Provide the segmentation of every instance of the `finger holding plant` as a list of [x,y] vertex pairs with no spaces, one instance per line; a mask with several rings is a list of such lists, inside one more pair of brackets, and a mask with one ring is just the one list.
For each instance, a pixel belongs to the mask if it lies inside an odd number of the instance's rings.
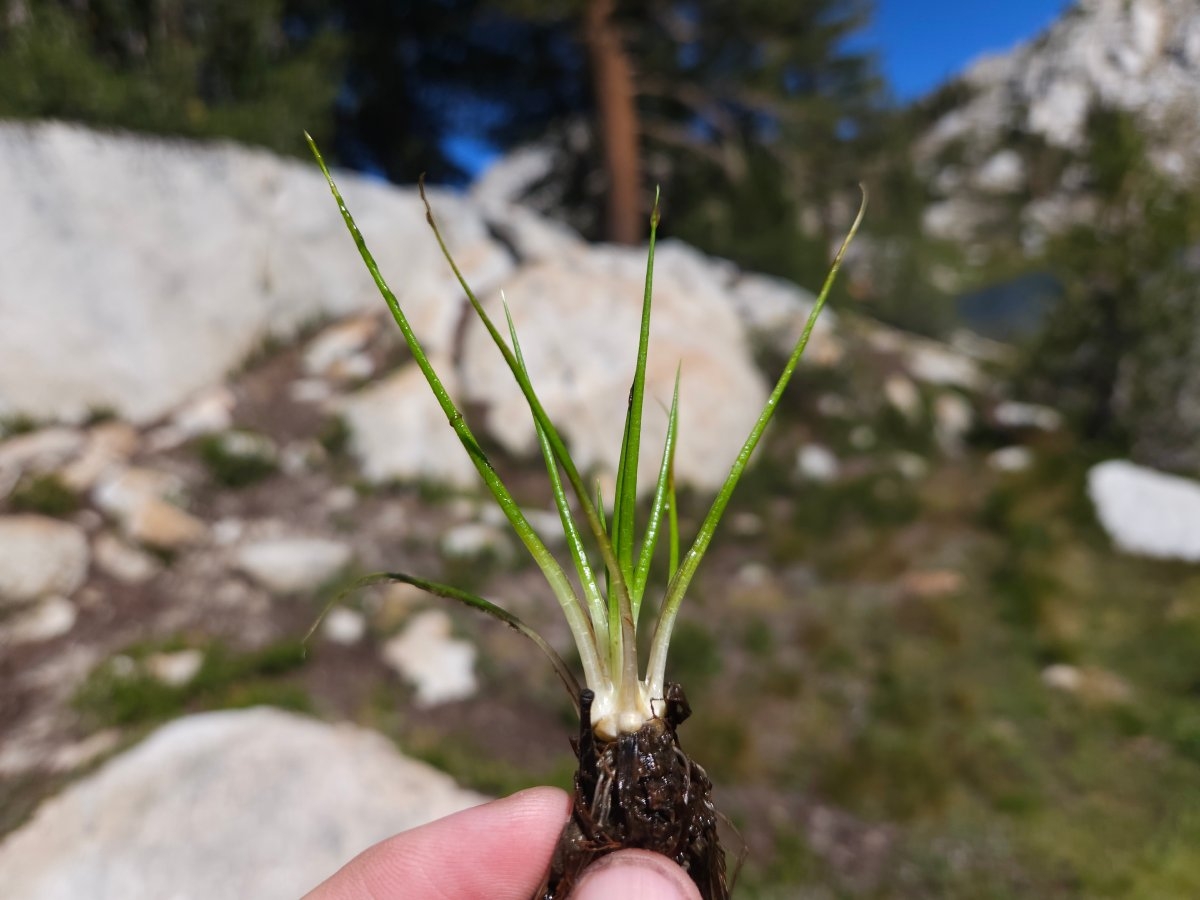
[[[665,682],[669,644],[679,608],[733,492],[798,363],[830,291],[846,249],[861,221],[866,199],[838,253],[797,344],[687,552],[680,558],[674,475],[680,383],[677,372],[666,437],[649,512],[639,536],[637,519],[638,473],[652,301],[654,254],[659,215],[657,195],[652,214],[638,349],[624,427],[613,499],[607,514],[599,489],[591,492],[531,384],[515,327],[505,305],[507,341],[465,280],[447,248],[424,193],[428,221],[473,310],[491,336],[527,401],[553,493],[579,589],[547,548],[480,447],[463,416],[430,363],[395,296],[384,279],[314,142],[307,138],[363,260],[443,411],[491,494],[550,585],[564,613],[580,657],[585,685],[581,689],[569,667],[540,635],[502,607],[470,593],[403,573],[382,573],[364,578],[358,586],[388,580],[405,582],[488,613],[532,639],[548,657],[581,714],[574,805],[546,879],[534,900],[564,900],[590,862],[620,848],[640,848],[662,853],[685,868],[706,900],[728,899],[724,855],[717,837],[717,816],[707,774],[681,750],[676,730],[690,711],[681,687]],[[653,629],[645,671],[638,665],[637,636],[651,561],[664,527],[668,538],[668,582]],[[578,524],[567,490],[583,520]]]

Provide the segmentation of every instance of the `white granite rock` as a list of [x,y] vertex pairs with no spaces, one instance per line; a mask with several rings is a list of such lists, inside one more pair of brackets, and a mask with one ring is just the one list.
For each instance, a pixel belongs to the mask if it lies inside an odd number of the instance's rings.
[[448,615],[440,610],[427,610],[413,616],[402,633],[388,640],[382,651],[383,660],[416,688],[416,705],[427,707],[468,698],[474,695],[477,689],[474,667],[476,648],[469,642],[452,636],[452,624]]
[[126,543],[116,536],[108,532],[104,532],[96,536],[93,545],[93,555],[96,565],[102,572],[119,581],[128,584],[140,584],[151,578],[161,570],[161,564],[152,556]]
[[208,532],[206,524],[169,501],[182,494],[182,481],[171,474],[157,470],[135,467],[113,469],[100,478],[92,492],[92,498],[99,508],[119,523],[127,536],[140,543],[166,549],[177,549],[204,541]]
[[15,644],[48,641],[66,634],[74,627],[77,617],[77,610],[70,600],[60,596],[52,595],[39,601],[31,608],[6,619],[0,627],[0,644],[9,643]]
[[1124,460],[1109,460],[1093,467],[1088,473],[1088,491],[1100,522],[1118,547],[1127,552],[1151,557],[1180,559],[1192,562],[1200,562],[1200,482],[1152,470]]
[[[345,398],[338,408],[351,432],[351,448],[366,479],[376,482],[419,480],[425,478],[456,486],[476,486],[479,482],[479,476],[416,364],[410,362],[396,373]],[[453,365],[448,359],[434,358],[433,363],[452,397],[458,392]]]
[[83,449],[85,438],[82,432],[72,428],[52,427],[14,436],[0,442],[0,497],[7,495],[17,483],[21,476],[27,473],[43,474],[54,471],[76,456]]
[[[109,407],[138,424],[162,416],[195,392],[219,383],[269,332],[290,333],[317,315],[339,315],[378,307],[381,302],[315,166],[227,143],[192,143],[94,131],[58,122],[0,124],[0,207],[6,211],[0,226],[0,368],[0,414],[22,412],[39,417],[82,419],[90,409]],[[416,193],[346,173],[337,173],[344,195],[372,249],[431,350],[449,347],[461,305],[461,291],[438,250]],[[479,290],[489,289],[512,270],[510,253],[489,236],[482,219],[466,200],[444,191],[431,190],[432,202],[458,263]]]
[[310,537],[265,538],[248,543],[238,549],[234,558],[234,565],[268,590],[282,594],[315,590],[345,567],[353,556],[349,545],[331,539]]
[[123,465],[137,449],[139,440],[138,431],[124,422],[115,421],[100,423],[88,432],[85,445],[79,456],[61,470],[63,482],[76,491],[85,492],[90,490],[102,476],[111,470]]
[[0,844],[0,879],[5,896],[25,900],[204,900],[219,898],[294,900],[323,880],[356,853],[392,834],[483,801],[427,765],[404,758],[383,736],[348,725],[330,725],[279,711],[261,708],[201,714],[175,721],[46,802],[31,821]]
[[[739,276],[728,289],[730,300],[751,337],[762,342],[779,354],[790,355],[808,320],[816,300],[812,293],[789,281],[764,275],[747,273]],[[817,320],[802,359],[806,363],[827,366],[836,364],[842,358],[843,348],[837,336],[837,315],[826,307]]]
[[0,604],[30,600],[52,594],[71,595],[83,582],[89,565],[90,553],[86,536],[81,528],[73,524],[37,515],[0,516]]
[[[599,246],[569,266],[550,261],[523,267],[504,289],[534,388],[568,445],[579,468],[615,471],[636,353],[644,285],[645,253],[641,250]],[[767,388],[751,357],[741,324],[719,285],[729,280],[721,264],[680,246],[665,246],[657,256],[639,484],[651,490],[659,465],[677,366],[682,366],[676,469],[677,480],[708,490],[720,485],[766,398]],[[486,406],[488,431],[512,453],[536,453],[536,437],[524,399],[483,327],[474,318],[467,325],[463,350],[462,375],[465,396]],[[491,313],[504,322],[498,295],[484,299]]]

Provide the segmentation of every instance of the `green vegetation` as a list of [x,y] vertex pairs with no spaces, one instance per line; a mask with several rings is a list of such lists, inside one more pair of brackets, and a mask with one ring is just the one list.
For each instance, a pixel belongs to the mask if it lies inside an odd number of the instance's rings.
[[338,88],[339,38],[321,27],[301,32],[286,27],[287,18],[305,5],[284,0],[223,0],[213,3],[173,0],[149,4],[127,0],[77,3],[60,0],[20,3],[0,16],[0,116],[7,118],[66,118],[95,125],[194,137],[228,137],[293,153],[301,149],[304,126],[325,134],[332,124],[332,107]]
[[[284,642],[247,652],[232,651],[216,640],[192,644],[182,638],[158,643],[134,645],[98,666],[78,689],[74,698],[74,706],[96,726],[153,724],[184,713],[208,709],[245,707],[266,704],[307,712],[311,705],[305,690],[286,677],[305,663],[304,647],[295,642]],[[154,657],[190,649],[199,650],[204,657],[193,677],[175,685],[152,672]]]
[[226,487],[239,488],[256,483],[274,474],[279,468],[273,444],[263,436],[246,431],[232,431],[202,437],[197,441],[196,450],[216,482]]
[[77,493],[65,484],[57,474],[50,473],[25,478],[21,480],[8,497],[8,507],[15,512],[24,512],[37,513],[48,516],[63,517],[75,512],[80,507],[80,499]]

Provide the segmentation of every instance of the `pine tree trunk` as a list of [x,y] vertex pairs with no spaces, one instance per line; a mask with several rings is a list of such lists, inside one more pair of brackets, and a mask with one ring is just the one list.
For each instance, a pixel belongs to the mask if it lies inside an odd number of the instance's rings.
[[638,126],[632,66],[612,17],[615,0],[589,0],[584,19],[584,36],[592,68],[592,82],[598,110],[600,139],[602,143],[608,187],[606,238],[616,243],[633,244],[640,242],[643,228],[640,199],[641,185]]

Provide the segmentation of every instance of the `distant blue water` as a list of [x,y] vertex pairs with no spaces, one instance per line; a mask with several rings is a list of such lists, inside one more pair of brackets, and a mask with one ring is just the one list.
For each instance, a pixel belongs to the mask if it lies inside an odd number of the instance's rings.
[[1015,342],[1031,336],[1039,330],[1049,312],[1062,298],[1063,286],[1055,277],[1047,273],[1031,273],[962,295],[956,299],[956,310],[964,325],[982,336],[998,341]]

